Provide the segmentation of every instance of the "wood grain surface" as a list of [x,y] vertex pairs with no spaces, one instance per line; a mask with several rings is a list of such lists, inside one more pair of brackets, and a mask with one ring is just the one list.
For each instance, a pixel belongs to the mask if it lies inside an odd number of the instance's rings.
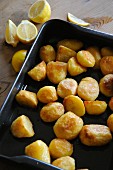
[[[4,38],[5,32],[5,28],[7,20],[10,19],[17,25],[22,21],[20,20],[28,19],[28,10],[31,5],[36,1],[34,0],[4,0],[0,0],[0,107],[1,107],[17,75],[13,69],[11,65],[11,59],[14,53],[19,50],[22,49],[26,49],[30,46],[24,45],[20,43],[14,48],[6,43]],[[87,21],[91,23],[90,27],[95,30],[97,30],[108,33],[113,34],[113,0],[48,0],[49,3],[51,7],[52,11],[51,19],[55,19],[56,18],[64,20],[67,20],[67,13],[69,12],[78,17]],[[1,161],[0,162],[0,170],[13,170],[26,169],[25,167],[21,166],[20,165],[17,169],[17,165],[8,163]],[[37,28],[40,29],[41,25],[42,24],[36,24]]]

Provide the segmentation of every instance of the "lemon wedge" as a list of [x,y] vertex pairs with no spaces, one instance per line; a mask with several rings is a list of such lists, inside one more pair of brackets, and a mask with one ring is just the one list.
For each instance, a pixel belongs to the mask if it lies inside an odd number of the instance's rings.
[[22,66],[25,59],[25,58],[27,51],[28,50],[20,50],[18,51],[13,55],[11,65],[12,63],[12,66],[15,71],[15,72],[19,72],[19,71]]
[[30,8],[28,12],[28,17],[34,22],[39,23],[43,23],[49,20],[51,16],[51,8],[49,4],[46,0],[39,0],[35,2]]
[[5,37],[6,42],[14,47],[16,47],[19,41],[18,37],[17,36],[17,28],[15,24],[10,20],[8,20],[8,22],[6,24]]
[[87,22],[86,22],[83,20],[78,18],[70,13],[68,13],[67,17],[68,21],[70,21],[72,23],[76,24],[80,26],[89,26],[91,24]]
[[38,33],[38,32],[37,28],[34,24],[27,20],[22,20],[20,24],[18,25],[17,30],[17,35],[20,41],[25,44],[32,42],[36,37]]

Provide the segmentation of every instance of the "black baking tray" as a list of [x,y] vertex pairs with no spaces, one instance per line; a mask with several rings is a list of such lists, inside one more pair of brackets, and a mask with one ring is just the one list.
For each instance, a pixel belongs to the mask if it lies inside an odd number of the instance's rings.
[[[53,127],[54,123],[45,123],[40,119],[39,112],[43,104],[39,103],[36,109],[32,109],[25,107],[19,105],[15,100],[15,96],[20,89],[25,89],[30,91],[37,92],[40,87],[47,85],[53,85],[47,78],[41,82],[37,82],[31,79],[27,74],[28,71],[41,61],[39,55],[39,51],[40,47],[44,45],[51,44],[56,49],[56,44],[59,40],[63,39],[68,38],[78,39],[84,42],[85,46],[83,47],[85,48],[90,45],[95,45],[99,47],[108,46],[112,47],[113,41],[113,36],[109,34],[104,33],[95,31],[88,28],[84,28],[70,23],[69,22],[57,19],[53,19],[46,22],[41,28],[35,41],[32,46],[27,55],[24,63],[6,99],[1,108],[0,113],[0,154],[5,155],[10,157],[15,156],[19,156],[24,155],[24,150],[25,146],[38,139],[42,140],[48,145],[53,138],[55,138],[55,135],[53,131]],[[76,159],[76,168],[89,168],[89,170],[113,170],[113,141],[105,146],[97,147],[90,147],[82,145],[78,137],[74,140],[70,142],[74,144],[74,151],[72,156]],[[26,139],[20,139],[13,137],[10,131],[10,127],[13,120],[23,114],[27,115],[33,123],[35,133],[34,137]],[[83,116],[84,124],[96,123],[101,124],[106,124],[107,118],[111,112],[109,108],[108,108],[105,113],[99,116],[90,116],[86,114]],[[80,82],[81,78],[88,76],[94,77],[97,81],[103,76],[100,70],[96,70],[88,69],[87,72],[73,78]],[[109,98],[107,98],[101,94],[97,99],[104,100],[109,103]],[[42,166],[43,170],[47,169]],[[25,162],[22,158],[21,162]],[[68,74],[67,77],[71,77]],[[29,160],[33,160],[31,157]],[[33,167],[34,163],[31,163]],[[15,162],[19,162],[17,161],[14,159]],[[43,166],[45,164],[42,162]],[[38,163],[37,166],[38,169]]]

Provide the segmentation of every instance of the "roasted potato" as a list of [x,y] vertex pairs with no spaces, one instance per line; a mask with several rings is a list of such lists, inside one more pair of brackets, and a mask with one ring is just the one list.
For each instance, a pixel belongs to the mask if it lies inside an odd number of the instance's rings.
[[85,107],[83,101],[81,100],[82,99],[77,96],[72,95],[68,95],[68,96],[64,98],[63,103],[64,107],[66,111],[70,111],[74,113],[75,114],[80,117],[84,115],[85,113]]
[[40,49],[40,50],[39,54],[41,59],[47,63],[51,61],[54,61],[56,58],[56,53],[54,49],[51,45],[44,45],[46,46],[42,46]]
[[56,61],[67,62],[68,62],[68,60],[72,57],[76,57],[76,53],[73,49],[72,51],[71,49],[64,46],[60,45],[58,48],[57,52]]
[[84,125],[79,135],[81,141],[84,145],[91,146],[100,146],[105,145],[111,141],[112,139],[112,135],[109,128],[108,127],[104,125],[94,124],[90,124],[88,125]]
[[103,75],[112,74],[113,74],[113,56],[107,56],[103,57],[100,61],[100,68],[103,74]]
[[103,113],[106,109],[107,107],[107,103],[105,101],[101,101],[98,100],[94,101],[84,101],[85,108],[88,114],[93,115],[99,115]]
[[52,162],[52,165],[56,166],[63,169],[64,170],[75,170],[75,162],[74,158],[73,158],[69,156],[66,156],[58,158]]
[[77,91],[77,87],[78,85],[77,81],[71,78],[67,78],[63,80],[58,84],[57,89],[57,94],[62,98],[64,98],[69,95],[75,95]]
[[67,72],[67,63],[57,61],[55,62],[52,61],[48,63],[47,66],[47,74],[48,78],[52,83],[57,84],[61,81],[66,78]]
[[113,56],[113,48],[106,46],[107,47],[102,47],[101,50],[101,55],[104,56]]
[[69,68],[67,68],[70,75],[72,76],[76,76],[82,73],[87,71],[87,68],[82,66],[83,65],[80,65],[75,57],[71,57],[73,58],[70,58],[67,64],[67,67]]
[[39,160],[43,161],[47,163],[50,163],[51,162],[50,157],[49,149],[47,145],[46,146],[46,142],[45,144],[42,140],[36,140],[36,141],[30,144],[25,147],[25,153],[26,155]]
[[83,120],[72,112],[68,112],[66,113],[59,118],[56,122],[53,128],[54,132],[58,139],[59,138],[64,139],[71,140],[77,137],[81,130],[83,126]]
[[43,61],[37,65],[32,69],[28,72],[28,74],[33,80],[37,81],[41,81],[45,79],[46,75],[46,63]]
[[14,136],[18,138],[32,137],[34,134],[33,126],[32,123],[28,117],[24,115],[22,115],[18,117],[12,122],[11,127],[11,131],[13,135]]
[[40,102],[44,103],[48,103],[56,101],[58,98],[56,90],[54,86],[43,86],[45,87],[40,88],[37,93],[37,97]]
[[112,97],[113,95],[113,74],[107,74],[109,75],[105,75],[102,79],[101,77],[99,84],[100,92],[106,96],[108,97]]
[[113,97],[111,97],[111,98],[108,104],[109,104],[110,109],[113,111]]
[[113,113],[108,117],[107,121],[107,125],[112,133],[113,133]]
[[36,108],[38,103],[38,99],[37,98],[36,93],[25,90],[21,90],[16,94],[16,98],[15,96],[17,102],[21,105],[27,106],[32,108]]
[[73,145],[65,139],[62,139],[56,138],[52,140],[49,145],[49,150],[51,157],[55,159],[58,158],[65,156],[71,156],[73,152]]
[[60,116],[64,114],[64,107],[61,103],[57,102],[53,102],[51,103],[46,104],[48,105],[43,106],[40,112],[40,116],[43,121],[46,122],[52,122],[57,120]]

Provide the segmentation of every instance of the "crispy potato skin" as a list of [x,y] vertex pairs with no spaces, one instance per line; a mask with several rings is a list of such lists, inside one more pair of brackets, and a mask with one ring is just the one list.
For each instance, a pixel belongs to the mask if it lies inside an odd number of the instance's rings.
[[50,155],[53,156],[51,157],[55,159],[58,158],[65,156],[71,156],[73,152],[73,145],[71,143],[64,139],[54,138],[56,139],[54,139],[50,142],[49,147]]
[[102,79],[101,77],[99,84],[100,92],[106,96],[108,97],[112,97],[113,95],[113,74],[107,74],[109,75],[105,75]]
[[53,127],[54,132],[58,139],[59,138],[64,139],[71,140],[77,137],[81,130],[83,126],[83,120],[72,112],[67,112],[58,119]]
[[30,144],[25,147],[25,154],[29,156],[45,162],[48,163],[50,163],[51,162],[50,157],[49,149],[47,145],[41,140],[38,140]]
[[58,84],[57,89],[57,94],[62,98],[64,98],[69,95],[75,95],[77,92],[77,88],[78,84],[76,80],[69,78],[67,78],[63,80]]
[[101,54],[103,57],[106,56],[113,56],[113,48],[109,47],[106,46],[106,47],[101,48]]
[[75,170],[75,161],[72,157],[68,156],[63,157],[59,158],[58,158],[52,162],[52,165],[56,166],[65,170]]
[[100,61],[100,68],[103,74],[103,75],[112,74],[113,74],[113,56],[104,56]]
[[82,79],[81,80],[78,86],[78,91],[77,92],[79,97],[85,100],[93,101],[98,97],[99,93],[99,87],[98,83],[94,78],[90,77],[86,77]]
[[108,117],[107,121],[107,125],[112,133],[113,133],[113,113]]
[[101,101],[98,100],[94,101],[84,101],[85,108],[88,114],[93,115],[99,115],[103,113],[106,109],[107,107],[107,103],[105,101]]
[[48,105],[43,106],[40,112],[40,116],[43,121],[46,122],[51,122],[55,121],[61,116],[64,114],[64,107],[61,103],[57,102],[53,102],[51,103],[46,104]]
[[48,63],[47,66],[47,76],[50,81],[55,84],[57,84],[61,81],[66,78],[67,72],[67,63],[57,61],[55,62],[52,61]]
[[112,96],[109,102],[109,106],[112,111],[113,111],[113,98]]
[[109,128],[107,126],[103,125],[93,124],[89,124],[91,125],[84,125],[79,135],[81,141],[84,145],[91,146],[100,146],[105,145],[111,141],[112,139],[112,135]]
[[43,61],[37,65],[32,69],[28,72],[28,74],[33,80],[37,81],[41,81],[45,79],[46,75],[46,63]]
[[48,103],[56,101],[58,98],[56,90],[54,86],[45,86],[41,88],[40,88],[38,92],[37,93],[37,97],[40,102],[44,103]]
[[34,134],[33,126],[30,120],[27,116],[23,115],[22,115],[18,117],[12,122],[11,127],[11,131],[13,135],[14,136],[18,138],[32,137]]
[[37,98],[36,93],[25,90],[21,90],[17,93],[16,97],[16,101],[21,105],[24,105],[32,108],[36,108],[38,103],[38,99]]

